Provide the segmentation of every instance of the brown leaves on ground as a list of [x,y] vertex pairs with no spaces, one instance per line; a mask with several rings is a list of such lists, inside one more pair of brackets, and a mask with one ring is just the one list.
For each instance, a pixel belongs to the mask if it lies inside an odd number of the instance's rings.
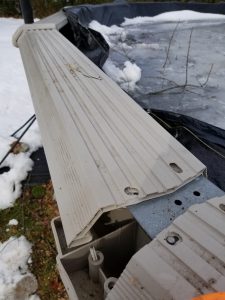
[[[11,235],[25,235],[28,240],[33,244],[32,251],[32,262],[30,265],[30,270],[36,277],[38,281],[38,289],[37,294],[40,296],[41,300],[67,300],[68,296],[62,283],[56,266],[56,259],[57,251],[56,251],[54,239],[51,228],[51,220],[59,214],[56,201],[52,198],[54,193],[51,182],[47,184],[41,185],[41,189],[45,191],[44,196],[38,199],[32,194],[33,187],[25,187],[21,198],[16,201],[15,205],[11,208],[0,211],[1,226],[0,231],[1,241],[7,240]],[[9,219],[10,220],[15,218],[20,223],[16,226],[8,226]]]

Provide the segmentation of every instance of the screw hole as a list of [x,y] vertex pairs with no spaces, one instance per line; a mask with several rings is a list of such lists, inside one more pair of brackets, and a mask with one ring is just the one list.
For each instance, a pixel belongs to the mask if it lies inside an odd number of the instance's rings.
[[175,204],[179,206],[182,205],[182,201],[177,199],[177,200],[174,201]]
[[110,291],[110,289],[111,291],[116,283],[117,279],[118,278],[113,277],[109,277],[104,283],[104,290],[107,295]]
[[216,282],[217,281],[213,278],[211,278],[210,280],[209,278],[208,284],[211,285],[215,284]]
[[165,239],[168,244],[173,245],[177,245],[175,244],[179,241],[182,241],[182,239],[180,235],[176,233],[171,233],[165,238],[167,239]]
[[220,209],[225,212],[225,204],[221,203],[219,206]]
[[194,191],[193,194],[198,197],[199,196],[202,194],[198,191]]
[[173,170],[174,171],[177,173],[181,173],[184,171],[175,163],[171,163],[169,164],[170,166]]
[[108,283],[108,287],[110,291],[114,286],[115,284],[116,283],[112,281]]
[[124,192],[128,195],[139,195],[139,192],[137,188],[130,187],[126,187],[124,190]]

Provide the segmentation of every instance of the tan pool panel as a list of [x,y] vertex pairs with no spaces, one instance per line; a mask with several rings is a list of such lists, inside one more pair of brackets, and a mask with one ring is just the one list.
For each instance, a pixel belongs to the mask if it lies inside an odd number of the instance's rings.
[[[225,196],[212,199],[203,204],[198,204],[193,206],[183,215],[179,217],[166,229],[161,232],[154,240],[144,247],[134,255],[126,267],[113,289],[108,295],[107,300],[114,300],[127,299],[134,300],[138,299],[155,300],[172,300],[191,299],[200,294],[212,293],[218,291],[224,291],[225,285]],[[178,238],[177,242],[173,245],[174,237]]]
[[107,76],[55,29],[48,24],[44,30],[42,22],[38,30],[38,24],[34,24],[34,30],[30,24],[27,30],[23,28],[23,34],[17,35],[17,43],[20,49],[43,141],[44,146],[65,233],[67,244],[72,247],[74,239],[83,238],[103,212],[130,205],[174,191],[195,178],[204,172],[205,166],[197,159],[129,97],[120,87]]

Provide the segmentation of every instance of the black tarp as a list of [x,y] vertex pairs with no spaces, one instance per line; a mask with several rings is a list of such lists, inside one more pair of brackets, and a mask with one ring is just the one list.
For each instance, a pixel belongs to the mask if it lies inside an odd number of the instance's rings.
[[125,1],[116,1],[113,3],[94,5],[83,5],[66,8],[64,10],[70,24],[63,29],[62,28],[62,33],[95,63],[101,68],[107,58],[109,47],[100,34],[95,31],[88,28],[88,25],[93,19],[104,25],[108,26],[121,24],[124,20],[124,18],[133,18],[139,16],[154,16],[161,13],[166,12],[184,10],[192,10],[200,12],[220,14],[225,14],[225,3],[210,4],[200,3],[184,3],[174,2],[152,3],[128,3]]
[[[165,12],[183,10],[192,10],[200,12],[205,12],[219,14],[225,14],[225,3],[210,4],[198,3],[181,3],[177,2],[159,3],[137,3],[115,2],[114,3],[98,5],[83,5],[65,9],[65,13],[70,23],[62,29],[62,33],[96,64],[101,68],[108,56],[109,48],[103,37],[95,31],[88,28],[88,24],[93,20],[97,20],[100,23],[108,26],[121,24],[124,20],[124,17],[131,18],[138,16],[153,16]],[[225,132],[224,130],[192,118],[187,116],[167,111],[151,110],[150,114],[188,149],[207,166],[209,179],[222,189],[225,190]],[[141,106],[145,109],[151,109],[151,107]]]
[[200,121],[187,116],[176,114],[172,112],[168,112],[157,110],[151,110],[150,115],[154,118],[181,143],[203,163],[207,166],[207,170],[208,178],[215,184],[220,188],[225,191],[225,131],[221,129]]
[[[207,12],[212,13],[225,14],[225,3],[214,4],[180,3],[125,3],[116,3],[97,5],[83,5],[65,9],[65,13],[69,22],[60,32],[65,36],[83,52],[88,57],[101,68],[108,56],[109,47],[103,37],[98,32],[88,29],[88,25],[92,20],[96,20],[102,24],[109,26],[116,24],[120,24],[124,19],[124,17],[132,18],[138,16],[153,16],[165,12],[179,10],[193,10],[201,12]],[[209,179],[219,187],[225,191],[225,132],[224,130],[184,115],[179,114],[172,112],[157,110],[152,110],[151,107],[144,107],[156,120],[189,150],[207,166]],[[40,164],[36,170],[36,174],[41,174],[41,169]],[[47,175],[46,168],[45,169],[45,176]]]

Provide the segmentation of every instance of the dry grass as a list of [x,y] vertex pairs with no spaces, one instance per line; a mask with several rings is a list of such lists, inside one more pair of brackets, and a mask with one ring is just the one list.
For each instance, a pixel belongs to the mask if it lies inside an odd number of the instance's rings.
[[[5,241],[11,236],[18,236],[25,235],[28,240],[33,244],[32,263],[30,268],[32,273],[37,277],[39,287],[37,293],[42,300],[59,300],[68,299],[68,297],[59,276],[56,266],[56,260],[55,260],[57,253],[55,247],[54,240],[50,225],[51,219],[58,215],[59,215],[56,202],[53,198],[53,190],[51,182],[42,186],[30,187],[25,187],[21,198],[16,201],[15,205],[11,208],[0,211],[1,226],[0,231],[1,242]],[[15,218],[19,222],[18,226],[7,226],[9,220]]]

